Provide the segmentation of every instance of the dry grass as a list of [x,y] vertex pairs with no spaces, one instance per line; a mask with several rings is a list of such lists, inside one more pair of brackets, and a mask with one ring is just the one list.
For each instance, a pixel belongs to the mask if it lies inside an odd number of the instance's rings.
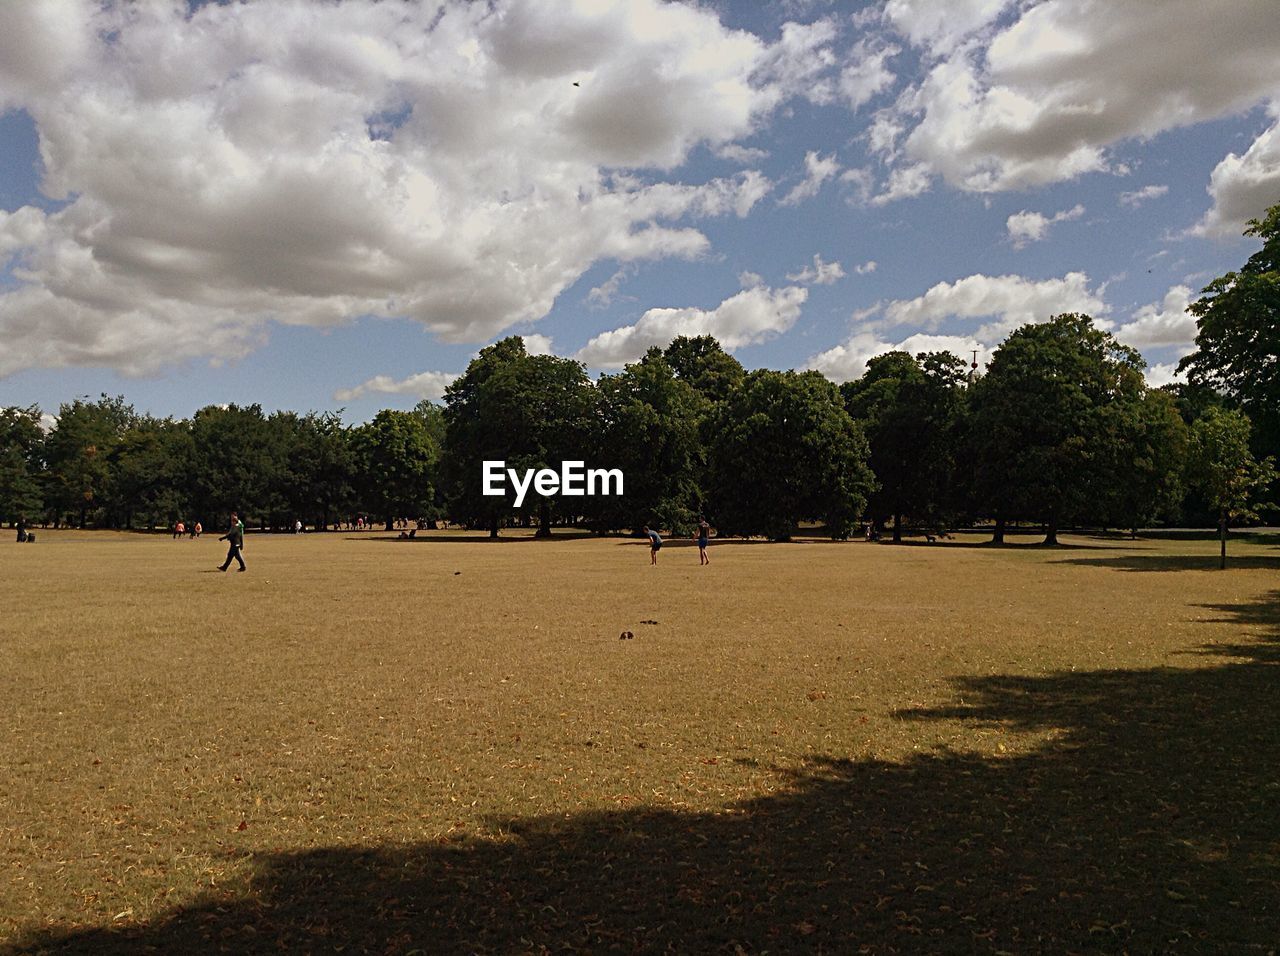
[[652,570],[643,544],[615,539],[485,541],[460,535],[397,543],[378,533],[248,538],[249,573],[215,573],[224,549],[216,541],[42,531],[38,545],[0,547],[5,606],[0,648],[0,949],[303,951],[391,952],[588,950],[867,951],[1269,950],[1280,935],[1280,762],[1275,541],[1234,541],[1235,568],[1213,571],[1214,541],[1065,539],[1067,549],[976,547],[977,538],[935,546],[715,543],[706,569],[689,542],[672,543]]

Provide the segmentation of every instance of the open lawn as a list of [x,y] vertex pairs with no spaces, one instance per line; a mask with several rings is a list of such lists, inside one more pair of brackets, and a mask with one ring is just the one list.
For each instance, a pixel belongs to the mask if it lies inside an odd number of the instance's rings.
[[927,547],[805,541],[782,545],[714,542],[706,569],[691,542],[670,542],[652,570],[645,543],[616,539],[501,540],[433,533],[409,543],[381,533],[248,537],[246,574],[215,572],[226,546],[204,539],[39,531],[36,545],[0,545],[0,950],[318,952],[590,951],[1274,952],[1280,932],[1280,545],[1266,536],[1232,542],[1232,568],[1217,572],[1215,540],[1064,538],[1067,548],[981,547],[976,537]]

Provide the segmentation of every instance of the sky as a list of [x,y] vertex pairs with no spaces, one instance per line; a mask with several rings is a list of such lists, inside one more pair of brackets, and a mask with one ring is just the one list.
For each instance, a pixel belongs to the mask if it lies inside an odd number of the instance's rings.
[[576,358],[594,374],[615,370],[679,335],[714,334],[746,367],[817,369],[838,382],[858,377],[875,353],[945,349],[982,362],[1014,327],[1064,312],[1084,312],[1144,355],[1152,384],[1168,382],[1196,334],[1186,309],[1209,279],[1239,266],[1260,244],[1240,233],[1280,196],[1280,24],[1275,0],[875,0],[701,0],[493,0],[486,2],[46,0],[0,4],[0,405],[38,405],[50,414],[75,397],[122,394],[141,412],[186,417],[202,406],[230,402],[301,411],[343,410],[348,422],[435,399],[484,344],[521,333],[529,350]]

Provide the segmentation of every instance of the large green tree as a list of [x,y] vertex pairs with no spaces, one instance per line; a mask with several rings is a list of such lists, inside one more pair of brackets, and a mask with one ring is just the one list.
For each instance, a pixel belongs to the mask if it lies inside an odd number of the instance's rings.
[[423,417],[414,411],[382,410],[371,422],[354,429],[351,438],[355,467],[357,494],[362,504],[385,521],[386,530],[391,531],[396,517],[429,517],[434,511],[434,484],[440,451]]
[[707,335],[693,337],[677,336],[664,351],[664,357],[678,379],[686,383],[710,402],[721,401],[742,384],[746,374],[741,364],[726,352],[714,337]]
[[1258,428],[1261,446],[1269,451],[1280,450],[1280,204],[1270,207],[1261,219],[1251,220],[1245,235],[1261,238],[1264,244],[1240,269],[1214,279],[1188,310],[1198,317],[1197,349],[1179,364],[1192,384],[1206,384],[1237,399]]
[[1220,567],[1226,567],[1228,526],[1236,520],[1257,520],[1259,510],[1266,506],[1259,501],[1266,489],[1277,477],[1272,457],[1256,460],[1250,450],[1251,424],[1247,416],[1236,410],[1211,408],[1191,426],[1187,462],[1188,479],[1203,491],[1219,517],[1220,549]]
[[599,435],[595,460],[602,466],[621,469],[625,476],[625,496],[600,497],[589,503],[597,526],[604,530],[637,529],[645,524],[670,529],[675,533],[688,533],[695,525],[703,494],[699,482],[706,461],[699,434],[700,414],[706,405],[691,385],[677,378],[661,350],[652,347],[640,362],[626,366],[619,374],[602,376],[596,385]]
[[95,515],[111,479],[110,469],[113,451],[137,418],[133,407],[125,402],[123,396],[111,397],[103,394],[98,401],[79,398],[68,404],[61,405],[56,425],[46,438],[44,451],[47,470],[46,503],[56,517],[74,517],[81,528],[87,525],[91,513]]
[[963,406],[964,361],[950,353],[922,353],[916,357],[896,350],[871,359],[863,376],[840,387],[849,413],[865,428],[870,447],[870,465],[879,485],[868,502],[869,514],[879,527],[888,517],[893,519],[893,541],[901,542],[903,514],[932,523],[941,523],[942,515],[951,510],[958,420]]
[[288,444],[282,441],[280,423],[269,423],[259,405],[231,406],[208,406],[197,411],[191,423],[193,447],[190,482],[191,506],[197,518],[210,530],[222,528],[230,511],[235,510],[247,525],[252,520],[265,529],[273,513],[282,511],[281,491],[287,468]]
[[7,407],[0,409],[0,521],[15,522],[20,518],[30,518],[38,514],[44,505],[41,484],[41,458],[44,434],[41,428],[41,411],[33,405],[28,407]]
[[1122,479],[1107,468],[1118,457],[1109,450],[1104,409],[1114,402],[1136,402],[1143,393],[1142,360],[1138,353],[1094,326],[1090,316],[1064,313],[1044,323],[1025,325],[1012,333],[994,353],[986,374],[972,386],[969,459],[978,506],[996,520],[996,540],[1001,540],[1006,519],[1038,519],[1046,524],[1045,544],[1056,544],[1059,526],[1087,515],[1100,488]]
[[171,525],[180,518],[190,521],[198,520],[191,512],[187,476],[191,473],[193,444],[189,422],[141,416],[129,426],[110,453],[110,476],[102,502],[106,523],[112,527],[143,528]]
[[[462,376],[449,386],[445,395],[446,438],[443,470],[449,485],[452,511],[468,524],[488,527],[492,537],[497,537],[499,524],[515,515],[514,494],[508,482],[506,496],[484,496],[482,462],[499,459],[515,470],[551,468],[558,471],[562,460],[586,460],[595,426],[594,390],[581,363],[553,356],[527,354],[522,338],[513,335],[481,350]],[[562,505],[567,517],[582,513],[582,498],[567,498],[562,502],[530,492],[519,510],[523,517],[538,516],[540,536],[550,535],[552,514]]]
[[822,521],[834,539],[847,537],[875,484],[867,463],[868,447],[861,429],[847,413],[837,387],[816,372],[781,372],[764,370],[754,371],[716,407],[708,493],[709,505],[723,534],[765,535],[776,540],[788,540],[802,520]]

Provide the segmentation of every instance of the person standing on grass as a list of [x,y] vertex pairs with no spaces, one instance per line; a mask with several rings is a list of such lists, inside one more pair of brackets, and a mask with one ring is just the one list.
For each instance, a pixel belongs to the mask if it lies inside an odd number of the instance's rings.
[[240,522],[236,513],[232,511],[231,516],[229,531],[218,539],[219,541],[226,540],[230,544],[226,559],[219,569],[225,573],[233,559],[239,563],[238,571],[243,573],[246,569],[245,563],[241,555],[243,545],[244,525]]
[[650,547],[651,565],[656,566],[658,562],[657,559],[658,553],[662,545],[662,540],[660,536],[656,531],[650,530],[648,526],[644,526],[642,530],[648,537],[650,541]]
[[177,539],[183,535],[185,530],[184,524],[180,519],[175,523],[174,528],[173,539]]
[[697,537],[700,560],[700,566],[709,564],[709,557],[707,551],[710,528],[709,523],[700,515],[697,532]]

